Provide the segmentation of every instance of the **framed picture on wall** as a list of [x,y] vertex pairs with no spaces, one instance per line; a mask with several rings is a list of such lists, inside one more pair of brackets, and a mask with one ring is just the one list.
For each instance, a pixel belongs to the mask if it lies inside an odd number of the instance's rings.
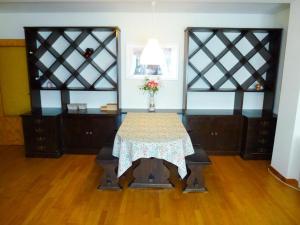
[[162,65],[140,65],[140,59],[144,46],[142,45],[135,45],[129,44],[131,45],[127,45],[126,52],[126,73],[128,79],[145,79],[145,77],[151,78],[154,77],[158,77],[163,80],[178,80],[178,46],[174,44],[164,45],[161,46],[164,54],[164,59]]

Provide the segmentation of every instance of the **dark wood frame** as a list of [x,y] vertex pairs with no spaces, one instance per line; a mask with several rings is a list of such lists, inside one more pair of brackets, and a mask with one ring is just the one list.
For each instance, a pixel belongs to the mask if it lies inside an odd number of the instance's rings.
[[[239,149],[235,153],[240,152],[241,156],[248,159],[268,159],[271,157],[272,147],[270,144],[262,154],[257,154],[255,148],[246,150],[247,144],[251,135],[247,129],[248,125],[251,128],[253,121],[257,120],[262,124],[269,120],[276,124],[276,115],[273,114],[274,102],[279,60],[280,52],[282,29],[257,28],[238,28],[194,27],[188,27],[185,31],[184,81],[183,88],[183,107],[184,115],[183,120],[189,132],[193,132],[189,127],[188,118],[193,117],[210,117],[213,119],[220,116],[226,118],[241,117],[241,122],[239,130],[240,136],[238,145]],[[193,66],[189,61],[192,55],[204,48],[206,54],[212,62],[201,71],[194,70],[197,75],[192,81],[194,82],[202,78],[204,74],[210,70],[216,64],[220,64],[219,60],[229,52],[233,53],[239,62],[228,71],[223,68],[223,77],[217,81],[218,86],[210,85],[210,89],[191,89],[191,82],[188,84],[187,70],[189,66]],[[190,110],[187,108],[188,102],[188,92],[232,92],[235,94],[234,101],[234,106],[232,110]],[[260,92],[264,93],[263,107],[259,110],[243,110],[244,93],[249,92]],[[246,68],[251,75],[242,85],[235,85],[237,89],[229,90],[220,90],[221,85],[232,78],[235,73],[246,64]],[[202,31],[211,31],[212,33],[207,40],[201,42],[196,36],[194,38],[199,47],[190,55],[189,50],[189,37],[195,32],[200,32]],[[226,47],[218,56],[214,56],[205,45],[216,35]],[[244,36],[255,47],[244,57],[235,46]],[[253,56],[263,50],[263,57],[266,61],[265,65],[260,68],[256,71],[248,62]],[[263,90],[248,90],[248,87],[256,81],[263,82]],[[223,32],[239,32],[238,37],[233,41],[228,41]],[[254,37],[253,32],[266,32],[269,34],[261,41]],[[273,142],[275,130],[275,126],[272,126],[269,131],[270,135],[267,142]],[[234,152],[230,153],[226,151],[208,151],[209,155],[217,152],[220,154],[234,154]],[[257,131],[256,141],[265,140],[265,137],[260,136]],[[263,45],[269,42],[269,51],[267,52]],[[261,77],[265,72],[267,73],[265,82]],[[223,65],[217,65],[222,72]],[[213,130],[217,128],[212,126],[213,127],[209,128]],[[200,124],[198,129],[202,129]],[[199,142],[201,140],[196,140],[197,144]],[[207,131],[201,130],[202,133]]]
[[[23,119],[23,127],[25,138],[26,155],[32,157],[58,157],[65,152],[72,153],[96,153],[102,148],[102,144],[107,144],[107,142],[112,142],[112,137],[120,124],[120,112],[119,108],[120,104],[120,53],[120,31],[118,27],[24,27],[26,42],[26,48],[31,104],[31,112],[22,115]],[[70,91],[116,91],[117,112],[103,112],[98,109],[90,109],[72,112],[67,110],[67,104],[70,103]],[[37,124],[33,122],[40,119],[43,124],[47,124],[47,118],[55,117],[58,124],[55,133],[59,134],[58,140],[53,140],[55,147],[44,144],[36,143],[32,140],[37,136],[39,139],[41,134],[29,135],[31,130],[36,130]],[[76,70],[66,60],[74,51],[84,56],[85,51],[79,47],[83,40],[90,35],[99,43],[93,53],[85,59]],[[82,128],[82,132],[77,134],[76,138],[81,139],[85,135],[87,140],[95,140],[97,136],[105,137],[105,139],[96,143],[83,143],[77,140],[78,146],[74,142],[67,146],[65,137],[73,133],[65,130],[69,117],[77,121],[77,130]],[[116,54],[112,53],[114,60],[108,68],[103,71],[93,60],[103,49],[110,51],[107,46],[112,40],[116,42]],[[61,104],[61,108],[42,108],[40,90],[54,91],[60,91]],[[115,81],[111,81],[114,87],[110,89],[100,88],[98,89],[94,86],[98,80],[105,79],[109,81],[110,77],[106,74],[112,67],[116,67],[117,76]],[[82,77],[80,73],[88,65],[92,65],[100,75],[91,85]],[[71,75],[63,84],[54,74],[55,70],[62,65]],[[63,37],[67,41],[69,45],[62,53],[58,53],[52,46],[59,37]],[[47,50],[56,60],[47,68],[39,59]],[[111,31],[112,33],[102,41],[92,34],[93,31]],[[81,89],[67,88],[68,82],[77,78],[84,88]],[[69,38],[65,31],[76,31],[80,33],[75,39]],[[49,80],[56,86],[49,88],[42,87],[43,81]],[[52,32],[48,37],[44,38],[38,33],[42,31],[47,31]],[[52,136],[47,134],[48,130],[46,125],[42,139],[46,139]],[[103,130],[94,127],[95,120],[98,125],[103,121]],[[40,77],[38,73],[38,69],[44,73]],[[43,152],[35,150],[43,148]],[[41,45],[37,47],[37,40]],[[108,119],[110,121],[108,126],[107,124]]]
[[[205,28],[197,27],[188,27],[185,31],[184,75],[183,98],[183,109],[187,110],[187,92],[235,92],[234,110],[241,113],[243,106],[243,98],[245,92],[263,92],[265,96],[263,104],[263,111],[272,111],[274,104],[274,96],[276,85],[280,52],[281,37],[282,29],[258,28],[218,28],[214,27],[210,28],[206,27]],[[189,88],[191,82],[187,84],[187,68],[191,65],[189,61],[190,56],[188,51],[189,43],[189,38],[194,32],[198,32],[201,31],[211,31],[212,35],[204,42],[199,41],[197,50],[195,52],[205,48],[208,56],[212,60],[205,70],[203,75],[202,71],[198,71],[196,78],[201,79],[206,72],[215,65],[220,64],[219,60],[229,52],[233,52],[235,56],[240,60],[233,68],[233,71],[223,71],[225,74],[217,83],[222,81],[224,83],[231,78],[239,69],[245,65],[249,65],[246,67],[250,67],[248,60],[257,53],[264,49],[264,44],[269,43],[270,47],[269,53],[263,53],[268,56],[265,57],[266,63],[264,64],[270,67],[270,68],[263,71],[257,71],[253,68],[249,68],[252,72],[252,76],[248,79],[242,85],[238,85],[235,90],[220,90],[219,88],[221,85],[217,88],[212,85],[210,89],[206,90],[194,90]],[[205,45],[216,35],[223,43],[226,47],[216,58]],[[247,37],[252,43],[256,42],[255,47],[244,57],[235,46],[243,37]],[[264,83],[265,85],[263,90],[248,90],[250,79]],[[240,34],[235,40],[231,42],[225,38],[223,32],[238,32]],[[261,41],[256,40],[253,37],[253,32],[267,32],[270,34]],[[262,82],[261,75],[267,71],[267,80]],[[222,64],[220,67],[224,67]]]
[[[32,111],[41,111],[41,101],[40,90],[56,90],[60,91],[61,97],[61,106],[63,110],[67,110],[67,106],[70,102],[70,98],[69,91],[115,91],[117,94],[117,107],[119,110],[120,102],[120,97],[119,93],[120,85],[120,46],[120,31],[118,27],[24,27],[25,33],[28,70],[31,104]],[[75,70],[65,59],[75,51],[83,55],[84,51],[79,46],[85,39],[88,35],[92,35],[92,31],[110,31],[113,33],[102,42],[93,35],[93,37],[99,44],[99,46],[90,57],[86,58],[82,64]],[[107,50],[106,45],[116,37],[116,55],[114,55],[115,61],[104,71],[98,66],[97,66],[93,60],[103,49]],[[112,80],[114,88],[110,89],[96,89],[94,86],[100,79],[110,79],[106,73],[115,66],[117,69],[116,84]],[[100,74],[99,78],[91,85],[81,76],[80,72],[88,65],[92,65]],[[72,74],[63,84],[58,80],[53,73],[61,64]],[[60,54],[51,46],[61,36],[65,38],[70,45]],[[39,61],[39,57],[41,57],[45,51],[49,51],[55,59],[55,62],[48,68]],[[67,87],[68,83],[74,80],[76,78],[85,87],[81,89],[73,89]],[[77,31],[82,33],[74,40],[70,39],[63,31]],[[41,85],[45,79],[49,79],[57,86],[53,88],[43,88]],[[44,39],[37,33],[41,31],[52,31],[51,35],[45,39]],[[38,70],[43,70],[44,73],[40,78],[38,74]],[[38,40],[42,42],[40,47],[38,49],[36,42]]]

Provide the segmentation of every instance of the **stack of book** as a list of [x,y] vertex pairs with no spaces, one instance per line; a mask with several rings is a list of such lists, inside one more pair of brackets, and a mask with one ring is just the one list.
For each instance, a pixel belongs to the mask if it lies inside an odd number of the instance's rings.
[[117,111],[118,109],[117,108],[117,104],[115,103],[108,103],[108,104],[101,106],[101,111]]

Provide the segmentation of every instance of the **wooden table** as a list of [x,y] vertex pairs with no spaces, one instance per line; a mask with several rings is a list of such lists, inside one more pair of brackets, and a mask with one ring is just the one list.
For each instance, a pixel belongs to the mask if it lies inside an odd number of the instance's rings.
[[[118,177],[122,176],[125,172],[132,173],[132,178],[131,187],[172,187],[173,182],[177,177],[183,179],[187,176],[187,171],[185,157],[194,153],[194,150],[190,138],[178,116],[176,113],[128,113],[116,135],[113,150],[113,155],[119,158]],[[169,170],[174,171],[178,171],[178,175],[170,174]]]

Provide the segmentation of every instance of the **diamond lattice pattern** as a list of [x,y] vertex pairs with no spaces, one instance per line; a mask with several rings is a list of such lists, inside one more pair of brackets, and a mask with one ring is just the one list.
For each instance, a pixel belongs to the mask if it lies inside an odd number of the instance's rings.
[[202,29],[204,30],[189,31],[188,62],[187,74],[188,90],[231,90],[229,91],[241,90],[245,91],[254,90],[258,83],[261,87],[265,87],[266,83],[266,74],[270,68],[271,53],[269,51],[269,32],[261,30],[257,31],[219,30],[214,30]]
[[[96,28],[95,29],[65,30],[41,31],[37,32],[36,51],[34,52],[35,60],[35,64],[39,71],[39,78],[42,89],[77,89],[100,90],[115,90],[117,87],[117,39],[115,30],[100,30]],[[86,53],[87,49],[92,49],[91,54],[87,56]]]

